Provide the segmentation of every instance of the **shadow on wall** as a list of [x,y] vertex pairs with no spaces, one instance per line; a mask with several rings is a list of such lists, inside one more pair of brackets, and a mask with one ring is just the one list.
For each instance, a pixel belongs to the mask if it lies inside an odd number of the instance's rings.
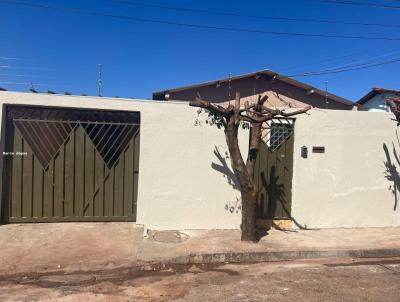
[[[279,201],[279,203],[286,214],[289,218],[289,211],[287,210],[285,196],[285,187],[283,183],[279,184],[279,177],[276,173],[276,167],[271,165],[270,171],[270,175],[268,183],[264,172],[261,172],[261,185],[258,189],[258,202],[257,204],[259,208],[258,213],[260,214],[267,210],[267,217],[271,218],[276,217],[276,212]],[[264,208],[267,207],[267,209]]]
[[[393,210],[395,211],[397,209],[398,205],[400,186],[400,175],[398,171],[395,163],[391,158],[389,150],[386,144],[384,142],[383,147],[383,149],[385,153],[386,157],[386,161],[384,161],[385,168],[384,177],[392,183],[389,187],[389,189],[392,193],[394,197],[394,206]],[[392,141],[392,150],[393,156],[395,159],[398,165],[400,166],[400,160],[397,153],[394,143]],[[398,140],[398,144],[400,148],[400,143]]]
[[[226,178],[229,185],[235,190],[240,191],[240,186],[236,178],[227,161],[229,160],[229,154],[227,151],[221,152],[219,148],[215,145],[214,154],[220,163],[211,162],[211,167],[222,174],[224,178]],[[227,201],[224,207],[228,212],[232,213],[239,213],[241,210],[241,197],[236,197],[234,201]]]
[[[286,205],[284,187],[284,185],[279,183],[279,177],[276,172],[276,167],[272,166],[270,171],[271,173],[268,182],[266,178],[265,173],[261,172],[261,188],[259,188],[259,201],[257,205],[258,207],[257,211],[260,213],[260,206],[265,199],[263,191],[268,195],[268,200],[277,200],[268,210],[273,214],[276,210],[277,202],[279,202],[282,208],[289,218],[299,229],[306,230],[311,230],[305,225],[301,225],[296,219],[292,217],[290,211]],[[222,148],[215,146],[214,153],[219,163],[212,162],[211,167],[222,174],[224,178],[226,178],[229,185],[234,189],[240,191],[240,186],[230,166],[229,159],[229,153],[226,151],[221,152]],[[240,197],[236,197],[236,200],[232,201],[227,201],[224,208],[231,213],[239,213],[241,210],[241,201]]]
[[[285,194],[285,189],[284,184],[279,184],[279,177],[276,173],[276,167],[272,165],[270,172],[269,183],[267,180],[264,172],[261,173],[261,180],[262,186],[259,190],[259,198],[258,207],[262,206],[263,203],[266,203],[265,197],[263,193],[260,194],[261,190],[265,189],[264,190],[268,196],[269,205],[268,209],[268,213],[269,217],[273,217],[277,207],[278,202],[287,216],[299,229],[306,230],[310,230],[306,225],[302,225],[292,216],[290,211],[286,205]],[[258,210],[260,214],[262,210],[259,208]]]
[[230,185],[236,190],[240,190],[240,187],[238,182],[234,173],[231,169],[229,163],[228,165],[227,160],[229,160],[229,154],[226,150],[223,155],[217,146],[215,146],[214,153],[214,154],[217,158],[219,162],[219,164],[212,162],[211,167],[215,170],[223,174],[223,175],[227,180],[229,185]]

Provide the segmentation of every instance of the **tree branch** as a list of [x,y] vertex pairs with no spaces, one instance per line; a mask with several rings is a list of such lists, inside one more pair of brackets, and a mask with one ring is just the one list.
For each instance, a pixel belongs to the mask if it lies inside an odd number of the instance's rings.
[[400,122],[400,98],[388,98],[386,102],[390,109],[390,110],[395,116],[399,126]]
[[305,113],[311,109],[313,107],[311,106],[307,106],[307,107],[294,111],[286,113],[284,110],[279,110],[281,111],[277,114],[285,117],[296,115],[303,113]]
[[286,112],[283,110],[275,109],[271,109],[270,108],[268,112],[263,111],[263,113],[262,113],[255,111],[246,111],[242,112],[247,114],[245,115],[241,114],[240,117],[249,122],[262,123],[267,121],[271,119],[276,116],[278,116],[287,117],[296,115],[307,112],[308,111],[312,108],[311,106],[307,106],[307,107],[294,111],[290,112]]
[[265,96],[260,97],[262,96],[259,96],[258,104],[262,105],[263,107],[263,104],[267,101],[269,97],[268,95],[263,95]]
[[241,113],[240,118],[241,118],[246,121],[251,122],[258,123],[262,123],[267,121],[271,119],[272,117],[272,115],[263,115],[263,117],[257,117],[253,115],[242,115]]
[[189,102],[189,106],[203,108],[217,115],[227,116],[229,113],[228,109],[225,108],[221,106],[213,104],[207,101],[205,101],[199,98],[195,98],[197,99],[194,101]]
[[245,108],[240,109],[239,112],[241,113],[245,111],[249,111],[249,110],[254,108],[256,105],[256,104],[249,105],[248,102],[249,101],[246,101],[245,106]]
[[239,112],[240,110],[240,93],[238,92],[236,92],[235,99],[235,111]]

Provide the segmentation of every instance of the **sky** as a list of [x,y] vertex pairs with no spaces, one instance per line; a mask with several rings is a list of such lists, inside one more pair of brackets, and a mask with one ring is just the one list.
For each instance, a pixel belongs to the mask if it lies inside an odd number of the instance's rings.
[[[90,1],[0,0],[0,87],[15,91],[28,91],[32,84],[34,89],[40,92],[52,91],[62,93],[98,95],[98,63],[103,65],[103,96],[151,99],[152,92],[246,73],[266,69],[292,76],[301,81],[322,89],[327,85],[330,92],[356,102],[373,87],[400,89],[399,79],[400,57],[400,17],[400,1],[368,0],[351,1],[354,5],[339,3],[348,1],[301,0],[259,1],[231,1],[207,0],[199,1],[177,0],[138,0],[131,4],[107,0]],[[380,25],[339,24],[299,21],[299,19],[319,19],[355,23],[372,23]],[[362,68],[340,73],[325,73],[344,66]],[[363,37],[363,39],[313,36],[308,35],[317,35]],[[323,75],[301,76],[305,73],[322,71]],[[220,30],[220,28],[246,29],[250,31]],[[392,61],[392,63],[368,68],[363,67]],[[30,6],[25,4],[44,5],[52,8]],[[272,19],[270,17],[297,19],[293,20]],[[306,34],[297,36],[292,33]],[[282,35],[276,32],[291,34]]]

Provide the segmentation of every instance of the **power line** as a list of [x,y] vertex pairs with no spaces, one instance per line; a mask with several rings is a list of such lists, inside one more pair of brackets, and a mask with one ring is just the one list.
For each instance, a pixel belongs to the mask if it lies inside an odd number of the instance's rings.
[[41,68],[35,67],[26,67],[22,66],[4,65],[0,65],[0,68],[11,69],[18,69],[29,70],[46,71],[64,72],[68,70],[54,69]]
[[123,20],[127,20],[139,22],[158,24],[178,26],[192,28],[236,32],[260,34],[266,35],[289,36],[324,38],[348,39],[369,40],[396,41],[400,41],[400,38],[382,37],[374,37],[358,35],[347,35],[325,34],[317,34],[298,32],[283,32],[262,30],[245,28],[239,28],[219,26],[204,25],[160,20],[125,16],[103,13],[81,10],[79,9],[45,5],[29,3],[18,1],[0,0],[0,2],[47,9],[69,12],[70,13],[76,13],[95,16],[108,17]]
[[340,56],[337,56],[328,58],[324,58],[320,60],[314,61],[310,63],[306,64],[303,63],[301,64],[294,65],[286,69],[287,70],[291,70],[305,67],[309,66],[313,66],[318,65],[322,63],[326,63],[333,62],[337,61],[341,59],[350,58],[355,56],[359,56],[366,53],[365,51],[358,51],[360,52],[356,52]]
[[30,84],[26,82],[22,82],[6,81],[0,81],[0,84],[6,84],[21,85],[28,85]]
[[8,57],[4,56],[0,56],[0,59],[5,60],[31,60],[26,58]]
[[400,51],[397,51],[393,52],[377,56],[371,57],[370,57],[366,59],[355,61],[351,64],[349,64],[341,66],[336,67],[336,68],[340,68],[347,67],[357,66],[361,63],[362,64],[369,64],[374,63],[373,60],[382,58],[387,57],[394,55],[396,55],[400,53]]
[[40,86],[72,86],[76,87],[76,84],[72,84],[54,83],[47,83],[23,82],[5,81],[0,81],[0,84],[7,84],[24,85],[29,85],[32,83],[33,85]]
[[15,77],[20,77],[35,78],[42,78],[39,76],[32,75],[18,74],[0,74],[0,76]]
[[287,21],[303,22],[314,23],[339,24],[348,25],[373,26],[386,27],[392,27],[399,28],[400,25],[392,24],[373,23],[341,21],[324,19],[317,19],[297,18],[276,16],[253,15],[234,12],[228,12],[216,11],[200,9],[196,9],[184,7],[179,7],[160,5],[145,3],[131,1],[121,0],[109,0],[109,2],[131,5],[145,7],[162,9],[178,11],[185,12],[190,12],[206,14],[226,16],[237,17],[241,17],[266,20]]
[[[369,57],[365,59],[354,61],[349,66],[349,64],[336,67],[334,68],[352,67],[350,66],[358,65],[360,65],[355,63],[364,62],[364,64],[369,63],[373,63],[372,61],[376,59],[387,57],[400,53],[399,51],[394,51],[396,52],[392,52],[381,55],[370,57]],[[325,59],[314,62],[306,65],[302,65],[302,67],[310,66],[319,64],[320,63],[336,61],[338,59],[345,58],[349,58],[355,55],[359,55],[364,53],[366,52],[358,52],[356,53],[355,53],[343,56]],[[288,69],[294,69],[294,67],[290,68]]]
[[316,71],[308,72],[297,74],[286,76],[284,77],[297,77],[316,76],[323,75],[340,73],[357,70],[366,69],[367,69],[380,66],[392,64],[400,62],[400,58],[399,58],[376,63],[372,63],[358,64],[350,65],[347,67],[328,69],[320,71]]
[[25,86],[35,89],[33,88],[38,86],[42,87],[44,86],[51,87],[56,87],[54,86],[61,87],[75,87],[76,89],[76,85],[72,84],[53,83],[38,83],[30,81],[28,82],[7,81],[0,81],[0,85],[12,85]]
[[385,65],[392,64],[400,62],[400,59],[394,59],[392,60],[386,61],[378,63],[360,64],[352,66],[354,67],[340,68],[328,69],[320,71],[310,72],[296,75],[292,75],[291,77],[298,76],[312,76],[319,75],[332,74],[350,71],[364,69]]
[[0,84],[5,84],[22,85],[28,85],[32,84],[36,86],[73,86],[75,85],[69,84],[60,84],[44,83],[40,83],[24,82],[6,81],[0,81]]
[[38,71],[51,72],[73,73],[80,73],[80,75],[92,76],[92,74],[81,70],[55,69],[50,68],[32,67],[21,66],[9,65],[0,65],[0,71],[2,68],[5,69],[26,70]]
[[372,2],[353,1],[341,0],[321,0],[321,2],[335,4],[344,5],[361,6],[377,8],[392,9],[400,9],[400,6],[394,5],[390,5]]
[[375,63],[374,60],[382,58],[391,56],[397,54],[399,54],[399,51],[394,51],[396,52],[393,52],[377,56],[367,58],[362,60],[354,61],[350,64],[343,65],[335,67],[331,67],[331,69],[337,69],[353,67],[362,65],[371,64]]

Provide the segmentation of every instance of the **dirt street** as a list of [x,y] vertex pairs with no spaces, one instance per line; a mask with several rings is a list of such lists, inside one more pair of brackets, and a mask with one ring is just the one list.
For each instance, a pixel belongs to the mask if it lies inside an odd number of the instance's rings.
[[146,265],[141,267],[130,267],[99,271],[57,272],[7,275],[0,276],[0,301],[172,301],[298,301],[400,301],[400,258],[392,259],[336,259],[276,262],[241,265],[226,264],[222,265],[175,266]]

